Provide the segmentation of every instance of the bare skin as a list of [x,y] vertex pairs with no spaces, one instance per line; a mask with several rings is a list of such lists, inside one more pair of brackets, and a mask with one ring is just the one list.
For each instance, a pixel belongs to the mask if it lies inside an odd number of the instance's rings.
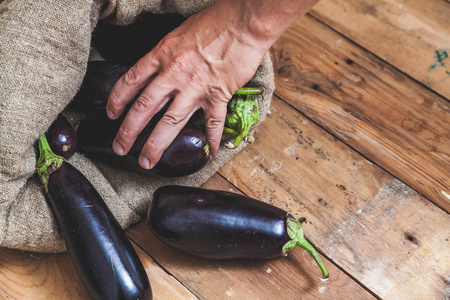
[[110,95],[107,106],[107,114],[112,119],[116,119],[124,112],[126,105],[139,95],[136,101],[128,112],[114,141],[113,148],[117,154],[124,155],[129,151],[137,136],[149,121],[169,100],[174,99],[169,108],[152,133],[142,151],[139,160],[141,167],[149,169],[154,167],[164,152],[197,109],[203,109],[205,114],[205,127],[213,158],[217,154],[223,129],[228,103],[234,92],[251,79],[265,54],[280,35],[298,19],[312,8],[319,0],[269,0],[265,1],[255,0],[219,0],[204,10],[190,17],[180,26],[168,34],[157,46],[134,65],[115,85]]

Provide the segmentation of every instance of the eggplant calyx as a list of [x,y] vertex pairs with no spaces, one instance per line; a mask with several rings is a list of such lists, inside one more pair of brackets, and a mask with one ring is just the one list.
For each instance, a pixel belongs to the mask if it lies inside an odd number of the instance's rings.
[[37,172],[45,191],[48,192],[48,179],[50,174],[51,174],[60,168],[62,164],[65,159],[62,157],[55,154],[51,149],[46,138],[45,133],[39,137],[38,142],[39,149],[40,155],[38,160],[36,164],[36,168]]
[[286,255],[288,251],[293,250],[297,245],[306,250],[317,263],[322,272],[322,280],[327,280],[329,276],[328,271],[319,255],[312,245],[305,239],[303,232],[303,228],[301,224],[304,220],[304,217],[297,220],[288,213],[286,217],[286,224],[287,232],[291,240],[289,241],[283,246],[282,250],[283,255]]
[[249,132],[253,125],[259,123],[260,119],[259,102],[258,97],[254,94],[244,95],[234,94],[231,100],[231,112],[227,114],[225,122],[224,131],[224,135],[230,135],[235,136],[234,142],[227,145],[227,148],[234,148],[238,147],[241,142],[245,140],[245,138],[249,136]]

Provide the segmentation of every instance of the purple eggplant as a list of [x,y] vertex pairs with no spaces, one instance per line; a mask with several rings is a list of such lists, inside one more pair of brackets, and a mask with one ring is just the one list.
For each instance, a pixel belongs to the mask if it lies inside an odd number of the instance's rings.
[[152,299],[152,293],[149,281],[145,270],[131,243],[115,218],[99,194],[85,176],[63,158],[52,153],[44,134],[38,141],[40,155],[36,168],[47,196],[48,202],[52,210],[72,261],[79,276],[89,295],[94,299]]
[[147,216],[148,225],[157,238],[181,251],[201,257],[213,259],[234,259],[238,258],[259,259],[269,259],[285,255],[297,245],[303,248],[315,259],[321,270],[323,279],[328,278],[328,271],[319,255],[303,236],[302,219],[296,220],[290,213],[269,204],[241,195],[229,192],[209,190],[195,187],[177,186],[163,186],[155,191],[152,204],[149,208]]
[[51,125],[47,131],[46,135],[50,146],[54,153],[67,159],[71,158],[77,149],[77,142],[76,131],[71,122],[63,113],[60,113],[55,121]]
[[111,62],[132,65],[153,49],[165,35],[177,27],[186,20],[186,17],[179,14],[175,14],[169,13],[161,14],[143,13],[132,23],[126,26],[113,24],[107,20],[100,20],[97,25],[93,33],[92,43],[104,59]]
[[208,142],[205,133],[200,129],[188,123],[180,132],[170,146],[166,149],[161,158],[154,168],[149,170],[142,168],[139,164],[138,159],[142,149],[155,126],[163,113],[160,113],[153,118],[138,136],[134,144],[126,156],[120,156],[114,153],[112,149],[112,144],[121,124],[123,119],[115,120],[111,120],[104,114],[100,116],[82,121],[79,126],[77,132],[80,152],[88,157],[105,163],[114,166],[142,174],[163,177],[180,177],[192,174],[202,169],[209,160],[210,155]]
[[106,62],[108,61],[88,61],[87,71],[79,91],[71,102],[70,107],[77,111],[88,113],[96,112],[103,113],[105,110],[109,95],[112,89],[116,83],[129,68],[128,65]]

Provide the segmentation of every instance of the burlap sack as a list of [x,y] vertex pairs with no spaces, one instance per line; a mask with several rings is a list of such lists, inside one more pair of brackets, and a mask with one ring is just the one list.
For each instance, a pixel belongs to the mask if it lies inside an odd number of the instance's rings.
[[[36,154],[33,145],[39,136],[44,133],[60,112],[64,110],[79,88],[85,73],[90,50],[91,33],[100,18],[118,24],[129,24],[144,11],[161,14],[171,12],[189,16],[206,7],[212,1],[202,0],[122,0],[99,1],[89,0],[70,1],[58,0],[0,0],[0,246],[42,252],[58,252],[66,250],[35,173]],[[158,179],[145,177],[93,162],[78,153],[70,160],[94,185],[120,223],[125,228],[141,219],[150,204],[153,191],[159,186],[170,184],[197,186],[204,182],[245,145],[231,151],[222,146],[217,157],[198,173],[181,179]],[[265,87],[265,91],[260,100],[261,117],[263,121],[268,109],[273,90],[273,71],[270,59],[267,54],[252,80],[253,85]]]

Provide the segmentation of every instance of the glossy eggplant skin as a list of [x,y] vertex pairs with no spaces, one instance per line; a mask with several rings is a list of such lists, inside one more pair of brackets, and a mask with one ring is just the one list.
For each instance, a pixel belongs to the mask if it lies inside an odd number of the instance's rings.
[[283,254],[283,246],[291,239],[287,233],[286,224],[287,212],[281,209],[263,202],[242,195],[221,191],[216,191],[193,187],[177,186],[163,186],[155,191],[153,201],[148,211],[147,218],[148,224],[152,232],[162,241],[184,252],[205,258],[218,259],[246,258],[265,259],[277,257]]
[[113,63],[106,61],[89,61],[88,64],[86,73],[79,91],[71,102],[70,107],[80,112],[90,113],[97,112],[102,114],[105,110],[109,95],[112,89],[116,83],[129,68],[129,66],[124,64]]
[[180,132],[172,143],[163,154],[160,160],[154,168],[149,170],[140,167],[138,159],[142,149],[160,117],[162,114],[153,118],[138,136],[134,144],[127,155],[121,156],[114,153],[112,149],[112,144],[121,124],[122,119],[116,120],[107,119],[106,114],[95,118],[91,118],[80,123],[77,132],[80,152],[88,157],[105,163],[114,166],[142,174],[161,177],[180,177],[192,174],[202,169],[209,160],[209,146],[206,136],[202,130],[188,123]]
[[62,113],[60,113],[55,121],[51,125],[47,131],[46,135],[50,146],[54,153],[67,159],[71,158],[77,149],[77,142],[76,131],[69,119]]
[[83,174],[70,164],[64,161],[59,169],[50,174],[48,180],[48,201],[55,216],[73,263],[82,282],[92,299],[152,299],[152,292],[146,272],[139,258],[127,236],[96,190]]

